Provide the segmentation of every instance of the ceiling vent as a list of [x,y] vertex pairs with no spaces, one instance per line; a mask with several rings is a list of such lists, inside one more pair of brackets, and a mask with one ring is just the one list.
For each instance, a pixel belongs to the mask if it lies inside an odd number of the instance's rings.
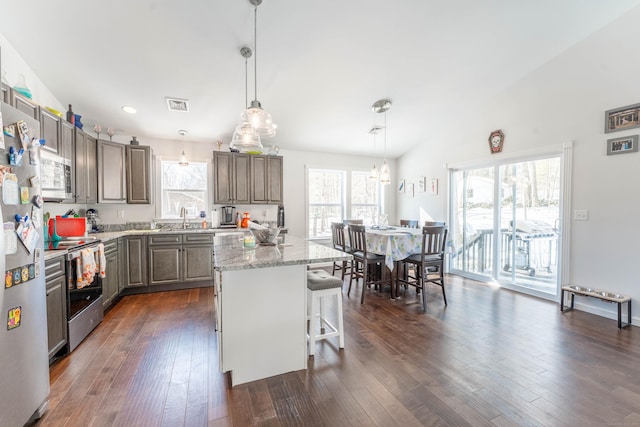
[[172,98],[166,97],[167,104],[169,111],[185,112],[189,112],[188,100],[186,99]]

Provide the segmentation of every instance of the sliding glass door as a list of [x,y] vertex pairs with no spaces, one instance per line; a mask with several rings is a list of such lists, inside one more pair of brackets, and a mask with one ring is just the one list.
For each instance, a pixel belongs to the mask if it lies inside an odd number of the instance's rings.
[[559,264],[559,232],[561,224],[561,191],[562,163],[560,155],[505,164],[451,171],[451,229],[450,271],[472,278],[497,281],[501,286],[535,294],[553,296],[557,295]]

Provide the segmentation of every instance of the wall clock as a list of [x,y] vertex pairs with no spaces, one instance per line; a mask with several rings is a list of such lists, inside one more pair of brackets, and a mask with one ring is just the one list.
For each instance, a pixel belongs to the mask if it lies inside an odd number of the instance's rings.
[[490,135],[488,140],[491,153],[501,153],[504,141],[504,133],[500,130],[494,130]]

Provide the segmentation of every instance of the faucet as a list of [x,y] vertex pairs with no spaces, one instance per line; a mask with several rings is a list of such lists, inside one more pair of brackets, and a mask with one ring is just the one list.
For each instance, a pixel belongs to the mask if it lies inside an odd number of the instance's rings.
[[181,216],[183,220],[182,224],[182,228],[185,229],[186,229],[186,208],[183,206],[180,211],[180,218]]

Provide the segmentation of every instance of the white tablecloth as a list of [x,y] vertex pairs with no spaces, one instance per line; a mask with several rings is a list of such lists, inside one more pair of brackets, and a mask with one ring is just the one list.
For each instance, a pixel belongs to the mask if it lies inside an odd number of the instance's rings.
[[412,254],[416,254],[421,252],[422,238],[422,229],[417,229],[401,228],[399,227],[392,230],[366,229],[366,237],[367,251],[377,254],[385,256],[385,265],[393,272],[395,261],[401,260]]

